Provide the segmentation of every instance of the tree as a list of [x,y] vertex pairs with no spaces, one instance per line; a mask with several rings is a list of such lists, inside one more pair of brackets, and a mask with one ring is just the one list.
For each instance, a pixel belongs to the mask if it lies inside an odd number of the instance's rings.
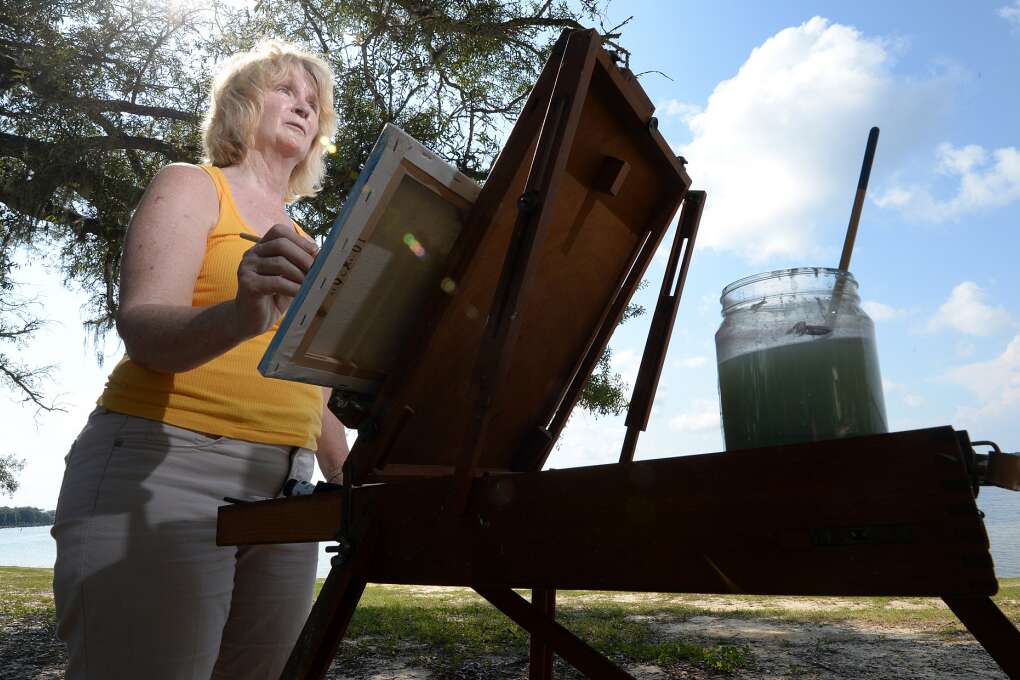
[[12,495],[18,489],[17,475],[23,468],[25,462],[10,454],[5,456],[0,456],[0,494]]
[[53,524],[55,512],[54,510],[45,511],[37,508],[24,506],[18,507],[10,507],[4,506],[0,508],[0,527],[14,527],[43,526]]
[[[297,204],[295,217],[315,236],[327,232],[385,122],[393,122],[472,176],[483,181],[505,134],[520,110],[560,30],[600,20],[599,0],[460,0],[261,0],[251,9],[167,4],[150,0],[7,0],[0,9],[0,291],[12,290],[13,253],[29,248],[58,264],[66,282],[77,282],[88,294],[86,325],[97,340],[114,327],[122,241],[133,209],[150,179],[167,162],[200,160],[199,122],[206,105],[210,75],[216,62],[266,36],[284,36],[328,56],[337,75],[336,102],[343,136],[329,159],[326,186],[315,199]],[[598,386],[583,403],[601,405],[596,411],[619,411],[625,404],[621,380],[610,372],[607,355],[592,383]],[[14,391],[23,390],[38,406],[45,406],[38,387],[39,369],[15,365],[0,353],[0,367]],[[39,322],[0,306],[0,343],[13,339],[1,334],[13,318],[26,340]],[[12,379],[11,373],[32,378],[36,382]]]

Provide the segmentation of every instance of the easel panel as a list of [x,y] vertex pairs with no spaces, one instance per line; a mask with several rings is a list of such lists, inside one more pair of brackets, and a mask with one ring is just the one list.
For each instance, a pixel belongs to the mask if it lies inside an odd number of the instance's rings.
[[[530,294],[518,302],[519,330],[511,340],[513,369],[492,402],[492,420],[483,442],[479,467],[510,470],[513,454],[535,429],[546,426],[578,362],[603,323],[617,323],[606,315],[648,230],[653,233],[646,252],[636,266],[643,271],[690,181],[671,153],[665,155],[646,124],[639,123],[636,112],[620,109],[620,94],[611,87],[614,81],[603,74],[597,85],[578,95],[575,106],[583,106],[575,137],[559,152],[568,154],[556,197],[548,206],[548,232],[530,277]],[[470,389],[485,321],[492,308],[494,294],[531,164],[521,162],[499,201],[467,267],[414,373],[394,396],[394,403],[408,406],[414,413],[396,437],[386,443],[386,460],[392,463],[454,465],[467,433],[467,416],[472,410]],[[605,164],[625,163],[627,171],[610,193],[597,185]],[[634,290],[621,292],[628,299]],[[606,68],[599,60],[595,70]]]

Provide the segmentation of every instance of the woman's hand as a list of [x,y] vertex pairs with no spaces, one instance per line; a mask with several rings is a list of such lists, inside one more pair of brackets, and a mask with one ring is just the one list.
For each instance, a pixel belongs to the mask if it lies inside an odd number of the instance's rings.
[[253,337],[270,330],[281,317],[298,291],[318,252],[318,248],[315,243],[297,233],[291,225],[275,224],[258,243],[246,252],[238,268],[238,291],[234,302],[237,316],[238,333],[243,337]]

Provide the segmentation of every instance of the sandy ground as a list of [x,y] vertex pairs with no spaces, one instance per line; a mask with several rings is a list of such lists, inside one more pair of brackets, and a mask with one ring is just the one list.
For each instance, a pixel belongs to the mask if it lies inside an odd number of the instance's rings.
[[[568,599],[574,603],[590,599],[626,602],[677,602],[706,609],[712,613],[677,622],[666,617],[632,616],[658,629],[664,638],[677,638],[706,645],[729,645],[748,648],[752,660],[747,668],[727,673],[708,670],[692,662],[664,668],[649,664],[624,666],[625,670],[639,680],[720,678],[771,680],[791,678],[829,680],[852,678],[864,679],[929,680],[989,679],[1008,680],[1006,675],[982,647],[962,626],[950,630],[943,624],[918,624],[909,627],[860,622],[792,623],[770,618],[742,617],[734,612],[779,608],[791,611],[824,613],[866,608],[865,603],[835,598],[770,598],[757,602],[724,597],[666,596],[655,594],[607,594],[576,595]],[[418,666],[409,657],[360,659],[355,667],[334,666],[328,678],[341,680],[425,680],[439,677]],[[468,663],[452,675],[458,680],[527,678],[527,658],[491,657],[484,663]],[[939,599],[887,601],[885,607],[903,610],[948,609]],[[583,677],[557,659],[556,678],[576,678]],[[450,594],[449,589],[431,588],[403,588],[430,595]]]
[[[820,612],[844,610],[857,604],[832,598],[775,598],[759,603],[720,597],[688,597],[682,602],[703,607],[708,613],[681,621],[664,616],[631,615],[657,629],[664,638],[676,638],[708,645],[732,645],[749,649],[749,667],[729,673],[716,672],[688,662],[665,668],[647,664],[625,666],[625,670],[639,680],[664,680],[670,678],[722,678],[771,680],[785,678],[822,679],[862,678],[867,679],[1003,679],[1007,677],[979,644],[966,631],[949,629],[943,624],[920,624],[909,628],[858,622],[792,623],[736,613],[761,607]],[[486,680],[527,678],[527,658],[519,655],[464,662],[459,668],[438,674],[420,662],[429,649],[423,647],[395,657],[368,652],[335,664],[327,677],[336,680]],[[48,626],[42,624],[0,629],[0,680],[48,680],[62,677],[63,652]],[[940,600],[892,601],[889,606],[906,609],[945,607]],[[581,678],[577,672],[557,661],[556,678]],[[634,602],[656,596],[620,594],[611,599]]]
[[[935,632],[845,624],[792,624],[757,618],[749,619],[699,616],[682,623],[660,623],[663,633],[709,644],[750,645],[752,662],[748,668],[729,673],[709,671],[690,662],[664,668],[649,664],[624,666],[625,670],[639,680],[666,680],[672,678],[725,678],[767,680],[791,678],[829,680],[852,678],[911,680],[1004,679],[1008,678],[978,643],[965,634],[951,640]],[[328,677],[339,680],[424,680],[438,677],[423,668],[416,668],[410,656],[393,658],[363,658],[354,669],[335,665]],[[527,677],[527,658],[492,657],[483,664],[471,663],[455,672],[453,677],[463,680]],[[558,661],[556,678],[581,678],[577,672]]]

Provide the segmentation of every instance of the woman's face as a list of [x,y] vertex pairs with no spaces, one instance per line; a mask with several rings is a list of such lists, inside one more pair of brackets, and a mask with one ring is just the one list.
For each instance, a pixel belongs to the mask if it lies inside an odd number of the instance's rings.
[[273,148],[285,156],[303,159],[318,136],[318,121],[319,105],[316,85],[309,74],[302,67],[295,67],[280,81],[265,91],[262,116],[257,127],[254,141],[256,147]]

